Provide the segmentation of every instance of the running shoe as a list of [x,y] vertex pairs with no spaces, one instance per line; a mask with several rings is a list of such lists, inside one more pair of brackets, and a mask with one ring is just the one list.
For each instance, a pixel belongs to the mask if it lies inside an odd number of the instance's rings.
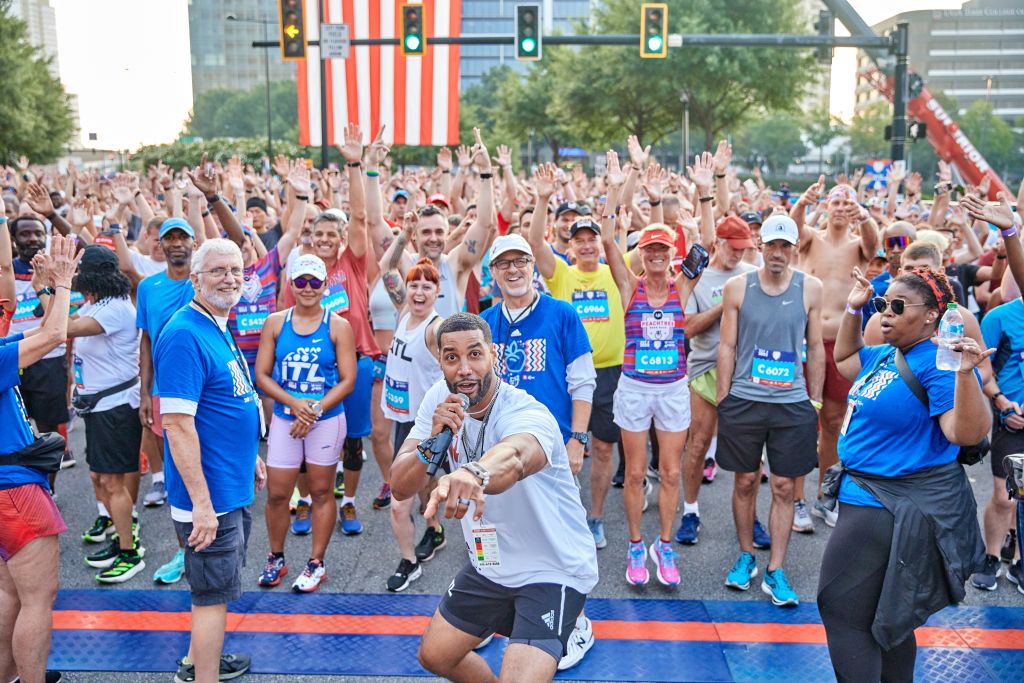
[[144,497],[143,502],[144,507],[156,507],[163,506],[167,500],[167,493],[165,484],[162,480],[157,482],[153,482],[149,490]]
[[358,519],[355,505],[351,502],[341,506],[339,511],[341,519],[340,522],[343,534],[351,536],[361,534],[363,530],[363,525]]
[[676,541],[685,545],[695,545],[699,539],[699,532],[703,529],[698,513],[688,513],[683,515],[680,526],[675,537]]
[[292,586],[293,592],[308,593],[316,591],[320,584],[327,579],[325,567],[321,561],[310,558],[303,572],[297,577]]
[[143,548],[137,546],[135,550],[119,552],[118,556],[110,567],[99,573],[96,577],[97,582],[109,584],[122,583],[129,580],[145,568],[145,563],[142,558],[144,552]]
[[1022,560],[1018,560],[1011,564],[1007,570],[1007,579],[1016,586],[1019,593],[1024,594],[1024,565],[1022,565]]
[[416,545],[415,552],[417,563],[429,561],[433,559],[437,551],[445,547],[446,545],[445,533],[443,527],[438,529],[429,525],[424,532],[420,542]]
[[756,549],[770,549],[771,545],[771,538],[769,533],[765,527],[761,524],[759,520],[755,517],[753,529],[753,547]]
[[334,495],[337,500],[344,496],[345,488],[343,470],[339,469],[336,473],[334,491]]
[[69,450],[64,451],[60,465],[61,470],[67,469],[75,466],[77,462],[75,457],[73,453]]
[[705,458],[705,461],[703,471],[702,483],[709,484],[713,482],[717,473],[717,464],[714,458]]
[[594,645],[594,636],[592,622],[582,613],[577,619],[574,629],[570,636],[566,646],[566,654],[562,657],[557,666],[557,670],[566,670],[577,665]]
[[661,584],[667,586],[677,586],[680,582],[680,578],[677,566],[677,561],[678,555],[674,550],[670,544],[658,539],[651,544],[650,549],[651,556],[653,557],[657,566],[656,576]]
[[728,574],[724,584],[728,587],[745,591],[749,589],[751,580],[756,576],[758,572],[756,564],[756,560],[752,554],[743,552]]
[[650,496],[653,491],[653,486],[648,478],[645,476],[642,487],[643,497],[643,501],[642,512],[646,512],[649,507],[650,499],[649,501]]
[[184,574],[184,549],[179,549],[170,561],[156,570],[154,574],[154,582],[162,584],[171,584],[179,582]]
[[293,493],[289,501],[289,510],[290,514],[295,514],[301,495],[297,486],[293,488]]
[[112,519],[108,516],[104,515],[99,515],[89,529],[82,534],[82,540],[88,543],[101,543],[107,540],[108,532],[112,535],[114,531]]
[[996,590],[998,586],[998,578],[1001,573],[1001,566],[1000,559],[995,556],[986,554],[982,570],[972,575],[971,580],[971,585],[978,589],[990,591]]
[[303,536],[311,533],[311,504],[305,501],[299,500],[296,507],[295,516],[291,523],[291,531],[293,535]]
[[412,562],[404,558],[402,558],[394,574],[387,579],[386,586],[388,591],[393,592],[400,592],[404,590],[414,581],[418,579],[422,576],[422,571],[421,562]]
[[373,509],[377,509],[377,510],[389,508],[391,504],[391,490],[389,484],[385,482],[382,486],[377,496],[372,503]]
[[[107,546],[85,557],[85,563],[92,568],[105,569],[112,567],[122,553],[119,544],[119,540],[112,539]],[[145,551],[136,540],[135,548],[140,557],[144,556]]]
[[288,570],[284,556],[277,557],[272,553],[268,553],[265,566],[260,576],[257,581],[257,585],[263,587],[274,587],[280,584],[281,580],[288,572]]
[[596,548],[598,549],[602,549],[607,546],[607,541],[605,535],[603,520],[594,518],[586,521],[593,536]]
[[648,465],[646,476],[650,479],[654,481],[660,481],[660,473],[658,469],[652,465]]
[[627,583],[636,586],[646,585],[649,580],[649,573],[646,566],[647,552],[645,545],[641,542],[630,542],[628,549],[628,564],[626,574]]
[[[245,674],[249,670],[251,663],[250,655],[238,653],[239,654],[225,654],[221,656],[218,680],[223,681],[233,680]],[[174,679],[175,683],[195,683],[195,667],[186,657],[178,661],[178,669]]]
[[792,526],[792,531],[800,533],[809,534],[814,532],[814,526],[809,514],[805,500],[796,500],[794,506],[794,520]]
[[1017,545],[1016,530],[1014,529],[1009,529],[1000,550],[1000,556],[1003,562],[1012,563],[1015,557]]
[[770,477],[770,472],[766,464],[762,463],[761,470],[761,477],[760,479],[762,484],[767,483]]
[[[139,539],[139,535],[140,525],[138,517],[133,516],[132,521],[132,531],[133,537],[136,543],[137,543]],[[119,535],[113,528],[110,532],[110,538],[115,541],[119,539]]]
[[838,516],[838,510],[830,510],[823,505],[822,501],[818,498],[810,510],[811,514],[820,518],[823,519],[827,526],[835,528]]
[[774,570],[766,570],[761,586],[763,592],[771,596],[772,601],[774,605],[791,607],[799,604],[798,596],[789,584],[782,568],[781,567]]

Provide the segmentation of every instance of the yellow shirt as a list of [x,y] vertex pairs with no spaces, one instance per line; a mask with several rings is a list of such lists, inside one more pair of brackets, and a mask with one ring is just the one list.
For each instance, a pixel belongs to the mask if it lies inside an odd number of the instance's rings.
[[568,266],[561,258],[555,258],[556,265],[553,277],[544,279],[553,296],[572,305],[583,323],[593,350],[593,359],[595,368],[619,366],[623,361],[625,342],[624,311],[619,291],[608,265],[602,263],[595,272],[583,272],[576,266]]

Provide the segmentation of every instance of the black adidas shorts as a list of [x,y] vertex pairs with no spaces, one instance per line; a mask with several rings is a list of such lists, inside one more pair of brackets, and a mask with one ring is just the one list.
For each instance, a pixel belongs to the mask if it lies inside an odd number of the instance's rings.
[[495,633],[507,636],[510,643],[521,643],[542,649],[560,662],[577,618],[583,611],[586,595],[567,586],[551,583],[530,584],[517,588],[508,588],[481,576],[471,564],[467,564],[456,576],[444,596],[439,609],[443,618],[457,629],[483,639]]

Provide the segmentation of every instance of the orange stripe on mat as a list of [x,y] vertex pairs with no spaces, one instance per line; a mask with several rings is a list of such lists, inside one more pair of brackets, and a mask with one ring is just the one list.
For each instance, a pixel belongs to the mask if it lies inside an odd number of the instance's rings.
[[[595,635],[599,639],[614,640],[819,644],[826,644],[824,627],[819,624],[790,624],[725,622],[721,623],[605,620],[593,622]],[[233,632],[382,635],[421,636],[429,622],[430,616],[398,616],[376,615],[367,616],[259,613],[242,614],[227,613],[227,631]],[[190,631],[190,612],[142,611],[138,612],[110,611],[58,610],[53,613],[53,628],[63,630]],[[1024,650],[1024,629],[994,629],[921,627],[915,632],[919,646],[932,647]]]

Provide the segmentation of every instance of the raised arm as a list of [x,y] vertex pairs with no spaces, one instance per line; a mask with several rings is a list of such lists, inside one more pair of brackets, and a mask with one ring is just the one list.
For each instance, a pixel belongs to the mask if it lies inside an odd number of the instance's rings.
[[991,414],[991,407],[983,392],[982,387],[974,373],[997,349],[984,350],[975,339],[965,336],[952,345],[953,350],[961,352],[961,366],[955,373],[954,403],[952,408],[939,416],[939,424],[947,439],[956,445],[967,446],[977,444],[989,433]]
[[813,240],[814,232],[805,225],[806,207],[816,207],[825,187],[825,175],[820,175],[817,182],[808,187],[795,204],[789,213],[790,218],[797,224],[799,232],[800,251],[804,251],[809,248]]
[[555,189],[555,170],[553,164],[539,164],[534,180],[534,184],[537,194],[537,204],[531,216],[529,228],[526,235],[534,255],[539,273],[544,279],[553,277],[556,265],[555,256],[549,247],[545,237],[547,225],[547,208]]
[[400,311],[405,306],[406,291],[404,274],[407,270],[403,263],[406,258],[406,246],[414,233],[418,222],[418,215],[414,212],[406,212],[404,219],[402,232],[394,238],[380,261],[380,269],[385,288],[393,305]]
[[[64,342],[67,337],[71,284],[83,252],[79,251],[76,257],[77,246],[74,241],[55,234],[51,239],[49,254],[37,254],[33,261],[33,267],[43,269],[48,284],[55,289],[38,332],[18,341],[18,359],[19,369],[33,364]],[[6,231],[6,226],[0,226]]]
[[[366,153],[365,192],[366,217],[369,242],[373,250],[375,260],[379,261],[383,256],[385,251],[394,239],[390,228],[384,219],[383,213],[382,192],[380,182],[380,168],[389,153],[389,147],[383,140],[384,127],[382,126],[376,138],[371,144]],[[450,184],[450,150],[448,156],[449,173],[447,177]]]
[[[607,262],[623,301],[628,301],[636,288],[637,278],[626,264],[622,253],[615,241],[615,227],[618,221],[614,208],[619,205],[623,188],[627,180],[626,174],[622,172],[617,154],[613,149],[606,152],[607,166],[607,175],[609,186],[606,204],[600,219],[601,230],[600,234]],[[632,166],[629,174],[636,174],[636,165]],[[636,138],[631,136],[632,141]]]
[[517,196],[517,186],[512,166],[510,149],[505,145],[497,145],[497,156],[494,160],[501,169],[504,190],[502,203],[499,212],[506,223],[511,223],[515,209]]
[[[1014,222],[1014,217],[1009,196],[1005,193],[999,193],[1000,205],[988,204],[980,198],[973,195],[967,195],[961,200],[961,204],[972,218],[985,221],[991,223],[999,228],[1004,240],[1008,265],[1012,275],[1019,288],[1024,292],[1024,247],[1021,243],[1019,231]],[[1021,194],[1024,194],[1024,183],[1022,183]]]
[[241,247],[244,243],[244,233],[240,224],[228,206],[217,194],[217,178],[216,171],[208,162],[207,154],[204,153],[198,168],[188,172],[188,177],[199,191],[206,197],[209,207],[229,239]]
[[348,240],[347,247],[356,258],[361,258],[367,253],[367,218],[365,196],[365,190],[361,175],[361,165],[363,152],[362,135],[360,127],[354,123],[350,123],[345,127],[344,136],[344,143],[338,147],[342,156],[347,162],[346,166],[349,180],[349,198],[351,212],[348,229]]
[[731,195],[727,175],[733,152],[731,145],[728,141],[723,139],[719,142],[714,155],[715,194],[716,198],[715,205],[717,216],[725,215],[731,204]]
[[859,351],[865,345],[862,334],[862,311],[874,294],[873,287],[858,267],[854,267],[855,284],[847,299],[846,310],[842,318],[834,347],[834,360],[841,374],[849,381],[854,381],[861,369]]
[[474,127],[475,143],[473,149],[473,161],[481,171],[481,180],[477,202],[477,220],[468,228],[464,241],[451,253],[459,270],[464,272],[481,263],[488,245],[491,240],[491,232],[495,230],[492,174],[493,170],[487,149],[482,142],[479,129]]

